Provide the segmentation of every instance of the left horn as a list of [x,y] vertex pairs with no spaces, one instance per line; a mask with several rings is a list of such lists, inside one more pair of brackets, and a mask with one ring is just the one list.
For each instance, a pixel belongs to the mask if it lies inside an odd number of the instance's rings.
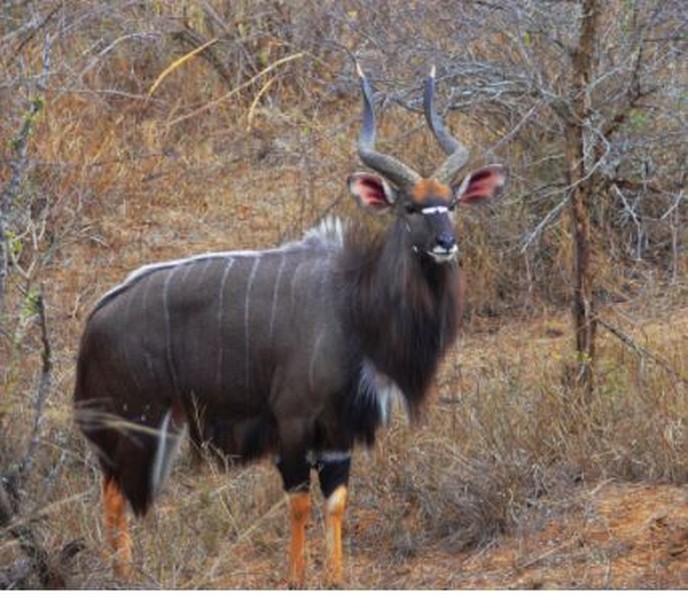
[[434,104],[435,78],[436,70],[434,65],[425,83],[424,98],[424,110],[427,122],[435,137],[444,151],[448,156],[431,177],[449,186],[459,170],[468,162],[469,153],[465,146],[450,134],[446,130],[442,121],[435,109]]
[[412,169],[395,158],[381,153],[375,150],[376,127],[372,99],[372,89],[369,82],[358,63],[356,63],[357,72],[359,77],[363,99],[363,120],[358,143],[358,153],[362,163],[384,176],[402,189],[409,188],[420,179],[420,175]]

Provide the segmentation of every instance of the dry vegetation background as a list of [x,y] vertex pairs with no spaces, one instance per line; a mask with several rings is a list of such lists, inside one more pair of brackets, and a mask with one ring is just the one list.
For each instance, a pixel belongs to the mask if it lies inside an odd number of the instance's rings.
[[[494,206],[464,214],[459,226],[470,289],[464,336],[443,367],[423,426],[411,431],[399,417],[371,453],[356,452],[345,535],[347,584],[354,588],[563,587],[686,587],[688,583],[688,288],[686,166],[688,162],[687,13],[682,1],[618,0],[605,2],[591,48],[594,77],[584,85],[586,113],[576,122],[573,74],[583,2],[323,1],[112,1],[9,0],[0,11],[0,587],[266,588],[283,586],[288,540],[286,508],[277,472],[267,463],[227,474],[211,462],[200,473],[183,454],[153,514],[134,526],[136,578],[128,584],[114,580],[102,552],[99,474],[92,456],[72,423],[71,404],[75,353],[85,317],[97,297],[140,264],[214,250],[271,246],[298,236],[327,213],[362,219],[345,192],[345,177],[358,167],[354,149],[361,105],[351,55],[360,60],[378,89],[381,147],[427,173],[441,158],[419,113],[421,79],[432,63],[439,67],[438,100],[449,124],[472,150],[473,165],[501,161],[511,170],[507,193]],[[597,336],[594,393],[582,402],[573,377],[577,364],[570,314],[575,251],[569,199],[584,184],[589,211]],[[316,511],[310,530],[310,586],[321,587],[322,515]],[[581,123],[581,178],[571,177],[568,126]]]

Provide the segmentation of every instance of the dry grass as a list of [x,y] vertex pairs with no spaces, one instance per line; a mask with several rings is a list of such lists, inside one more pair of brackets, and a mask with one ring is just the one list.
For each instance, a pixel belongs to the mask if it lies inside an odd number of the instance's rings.
[[[550,547],[542,529],[574,522],[591,498],[582,494],[604,480],[685,483],[688,472],[685,427],[685,384],[677,384],[665,371],[633,355],[614,338],[603,335],[600,351],[608,365],[599,382],[600,393],[591,407],[575,407],[562,380],[562,366],[570,341],[562,335],[567,320],[554,316],[546,320],[504,324],[496,332],[466,334],[456,355],[446,361],[424,425],[411,430],[399,413],[372,452],[356,452],[346,528],[347,585],[356,588],[476,586],[471,560],[481,564],[512,539],[526,545],[512,560],[525,563]],[[134,587],[149,588],[282,588],[288,542],[287,509],[277,472],[269,462],[224,473],[212,461],[200,469],[185,452],[152,514],[134,525],[136,571],[132,583],[113,580],[106,557],[100,520],[99,476],[90,452],[72,425],[68,395],[54,396],[46,420],[39,464],[25,492],[29,498],[42,498],[30,516],[37,525],[45,545],[56,553],[68,543],[79,539],[86,545],[73,562],[68,585],[80,588]],[[687,311],[674,310],[672,325],[653,319],[639,319],[632,333],[649,336],[651,350],[668,358],[670,365],[685,379]],[[309,587],[320,587],[323,554],[322,513],[316,501],[311,528]],[[452,558],[469,564],[466,573],[449,578],[443,567],[433,575],[431,556],[444,564]],[[486,567],[482,587],[527,587],[527,578],[507,581],[499,570],[491,580]],[[18,548],[9,542],[0,547],[1,564],[10,565],[19,560]],[[598,549],[592,536],[577,553],[587,552],[589,561]]]

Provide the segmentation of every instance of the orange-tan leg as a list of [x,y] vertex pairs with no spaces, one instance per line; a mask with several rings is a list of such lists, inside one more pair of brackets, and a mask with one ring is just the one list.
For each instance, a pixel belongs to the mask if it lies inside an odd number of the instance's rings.
[[131,574],[131,540],[128,529],[128,518],[126,512],[126,500],[116,481],[112,479],[105,479],[103,483],[104,515],[104,524],[106,538],[112,553],[113,569],[116,576],[128,579]]
[[305,579],[305,544],[306,528],[310,512],[311,505],[310,492],[293,492],[289,494],[290,513],[291,539],[289,561],[289,586],[298,588],[303,587]]
[[342,546],[342,525],[346,506],[347,492],[346,487],[342,485],[336,488],[326,500],[325,507],[326,540],[328,567],[328,575],[330,582],[334,585],[340,585],[342,580],[342,563],[343,559]]

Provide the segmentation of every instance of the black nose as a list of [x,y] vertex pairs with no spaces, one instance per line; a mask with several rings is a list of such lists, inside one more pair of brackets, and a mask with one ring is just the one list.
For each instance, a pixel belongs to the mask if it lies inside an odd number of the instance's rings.
[[451,250],[455,246],[456,242],[455,235],[450,231],[443,231],[436,236],[436,240],[437,244],[445,250]]

